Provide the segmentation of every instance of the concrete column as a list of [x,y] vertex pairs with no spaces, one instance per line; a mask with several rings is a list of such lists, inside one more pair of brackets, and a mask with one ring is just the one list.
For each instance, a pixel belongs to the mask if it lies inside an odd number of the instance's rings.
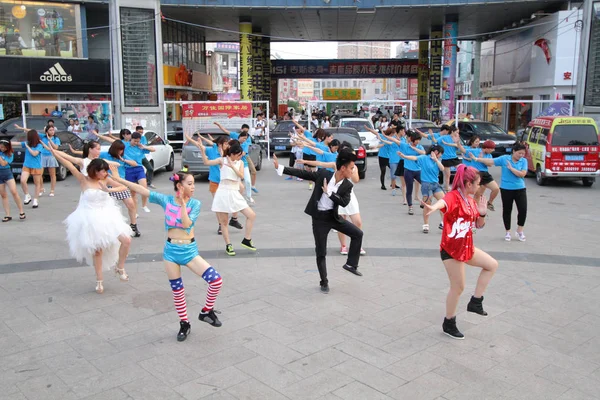
[[429,35],[420,36],[421,41],[419,42],[418,77],[418,86],[417,109],[417,117],[421,119],[427,119],[428,98],[429,88]]
[[442,41],[441,39],[443,35],[442,26],[432,26],[430,33],[430,56],[429,87],[429,100],[430,114],[429,118],[433,121],[440,118],[441,94],[442,62]]
[[252,26],[251,22],[246,22],[240,21],[239,27],[240,35],[240,58],[239,62],[240,84],[240,99],[243,100],[248,101],[252,100],[251,80],[252,68],[252,49],[251,40]]
[[[110,29],[111,49],[112,95],[114,120],[114,127],[119,129],[123,128],[134,129],[136,125],[142,125],[146,129],[153,130],[164,134],[164,100],[163,79],[162,38],[160,14],[160,0],[110,0],[109,7],[109,25],[117,29]],[[144,36],[142,41],[140,36]]]
[[454,96],[456,80],[457,50],[458,22],[458,16],[454,15],[447,15],[444,27],[444,52],[442,86],[442,120],[447,121],[455,117],[455,100]]

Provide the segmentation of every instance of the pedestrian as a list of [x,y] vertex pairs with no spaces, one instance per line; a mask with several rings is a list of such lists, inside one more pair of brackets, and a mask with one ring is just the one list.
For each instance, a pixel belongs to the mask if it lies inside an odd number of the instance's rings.
[[524,227],[527,215],[527,195],[524,177],[526,176],[528,169],[527,159],[525,158],[526,146],[523,142],[516,142],[512,147],[512,154],[508,155],[504,155],[493,159],[487,158],[475,158],[475,162],[480,162],[488,166],[501,166],[502,172],[500,186],[500,191],[503,209],[503,221],[506,232],[505,237],[505,241],[511,241],[511,220],[513,201],[517,206],[517,225],[516,236],[519,241],[523,242],[527,241],[524,232]]
[[[56,170],[59,166],[58,162],[54,156],[45,147],[41,150],[42,158],[42,169],[47,167],[51,182],[49,197],[54,197],[56,184]],[[61,144],[60,140],[55,134],[55,126],[45,126],[45,135],[41,135],[41,142],[48,146],[52,146],[55,150],[58,149]],[[43,187],[43,179],[42,181],[42,188],[39,194],[40,198],[46,190]]]
[[493,177],[488,170],[488,166],[482,163],[470,160],[472,159],[480,157],[488,159],[493,159],[492,154],[495,149],[495,143],[491,140],[486,140],[480,148],[480,139],[477,135],[473,135],[469,140],[469,147],[465,148],[465,153],[463,156],[463,163],[468,166],[471,166],[478,170],[481,176],[480,188],[474,197],[476,203],[484,193],[487,187],[491,192],[489,197],[487,206],[489,211],[496,211],[493,203],[495,199],[500,192],[499,186],[495,181]]
[[89,134],[92,134],[97,127],[97,124],[96,124],[92,115],[89,115],[87,118],[87,123],[85,129]]
[[[129,281],[129,277],[125,271],[124,265],[129,252],[132,232],[121,213],[113,198],[109,196],[109,192],[125,190],[124,186],[118,184],[108,176],[109,164],[101,159],[94,159],[87,166],[85,175],[81,172],[60,152],[48,147],[57,160],[66,167],[79,182],[81,187],[81,195],[76,210],[65,219],[66,231],[71,256],[79,262],[85,261],[94,265],[96,276],[96,292],[101,295],[104,291],[103,282],[103,267],[109,270],[114,265],[115,273],[121,282]],[[111,185],[113,189],[109,189],[107,185]]]
[[69,119],[68,121],[69,123],[68,129],[67,127],[68,132],[73,132],[74,128],[75,121],[73,120],[75,119],[70,118]]
[[42,154],[43,147],[38,132],[32,129],[27,131],[26,141],[22,142],[11,142],[11,146],[21,146],[24,150],[25,155],[20,179],[21,185],[24,195],[24,204],[27,205],[32,202],[32,198],[29,192],[27,183],[31,175],[33,177],[34,185],[34,195],[32,208],[39,208],[38,195],[41,193],[43,181]]
[[14,152],[10,141],[6,140],[0,140],[0,195],[2,198],[3,207],[5,212],[5,216],[2,220],[2,222],[8,222],[12,220],[10,213],[10,208],[6,188],[8,188],[19,210],[19,219],[23,221],[26,217],[20,197],[17,191],[16,184],[11,168],[11,163],[13,162]]
[[187,305],[184,286],[182,281],[181,266],[187,266],[192,272],[201,277],[207,282],[208,286],[205,304],[198,316],[200,321],[206,322],[215,327],[222,326],[214,310],[214,304],[222,286],[222,277],[212,266],[199,255],[194,233],[195,225],[201,209],[201,202],[193,197],[195,189],[194,175],[182,172],[176,172],[170,179],[174,185],[175,195],[167,195],[150,190],[140,185],[121,178],[117,166],[111,166],[112,173],[116,180],[143,196],[148,197],[150,202],[159,205],[164,209],[165,215],[164,225],[168,235],[163,252],[163,257],[165,268],[171,287],[175,307],[180,319],[180,329],[177,335],[177,341],[185,341],[191,330],[191,326],[187,314]]
[[328,115],[325,115],[322,121],[321,126],[322,129],[326,129],[330,128],[331,125],[330,120]]
[[335,172],[325,169],[321,169],[316,172],[284,167],[279,164],[277,157],[273,155],[273,162],[279,176],[285,175],[291,175],[315,182],[315,188],[304,212],[312,217],[313,234],[315,242],[316,262],[320,277],[320,288],[323,293],[329,293],[326,262],[327,246],[327,238],[330,230],[333,229],[347,235],[351,238],[349,253],[343,269],[362,277],[362,273],[358,270],[363,233],[358,227],[340,217],[338,211],[339,207],[346,207],[350,204],[353,185],[349,180],[355,169],[356,155],[348,151],[338,153]]
[[450,287],[446,301],[446,314],[442,327],[444,333],[455,339],[464,339],[464,336],[456,326],[456,313],[460,296],[464,290],[465,282],[465,264],[481,268],[474,293],[467,306],[467,311],[484,316],[488,315],[482,305],[484,299],[483,295],[498,266],[498,262],[487,253],[473,246],[473,232],[484,227],[487,208],[487,201],[483,196],[477,204],[472,198],[479,188],[480,176],[476,169],[459,164],[453,183],[452,190],[432,206],[423,202],[428,214],[438,211],[444,212],[444,227],[440,247],[440,255],[450,282]]

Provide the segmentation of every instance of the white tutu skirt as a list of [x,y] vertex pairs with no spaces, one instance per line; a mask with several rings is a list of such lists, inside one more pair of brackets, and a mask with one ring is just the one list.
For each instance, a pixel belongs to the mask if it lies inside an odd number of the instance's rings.
[[120,243],[118,239],[120,235],[130,236],[132,231],[115,200],[106,192],[96,189],[87,189],[81,195],[77,209],[67,217],[64,221],[71,256],[79,262],[84,262],[93,266],[93,256],[98,250],[102,250],[102,264],[105,269],[109,269],[118,262]]
[[238,212],[248,207],[248,204],[239,191],[239,182],[221,181],[214,197],[211,210],[215,212],[231,213]]
[[359,213],[359,204],[353,190],[351,192],[351,199],[349,204],[345,207],[339,207],[338,211],[339,215],[354,215]]

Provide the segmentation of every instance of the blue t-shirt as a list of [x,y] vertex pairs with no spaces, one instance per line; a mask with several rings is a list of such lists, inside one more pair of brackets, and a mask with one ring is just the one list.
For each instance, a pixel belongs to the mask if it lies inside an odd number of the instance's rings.
[[387,145],[389,150],[388,155],[389,153],[389,163],[392,164],[397,164],[399,163],[401,158],[398,154],[398,151],[400,151],[400,145],[394,142],[391,143],[393,144]]
[[[315,138],[313,136],[309,130],[305,131],[305,136],[308,140],[309,139],[315,143],[318,143],[318,140]],[[311,155],[315,155],[316,157],[316,153],[311,149],[306,147],[306,146],[304,147],[303,148],[303,154]]]
[[[149,202],[160,205],[165,211],[165,228],[168,232],[169,229],[183,229],[181,218],[181,206],[177,203],[174,195],[166,195],[156,192],[150,191]],[[188,234],[193,229],[200,212],[201,207],[201,203],[199,200],[191,198],[186,205],[187,212],[189,217],[192,222],[191,226],[185,230]]]
[[451,146],[447,144],[455,144],[454,141],[453,137],[450,135],[443,135],[445,136],[441,136],[438,140],[439,144],[443,146],[444,150],[444,152],[442,156],[442,160],[445,160],[457,158],[457,147]]
[[431,157],[431,155],[419,155],[416,162],[421,169],[421,178],[422,182],[433,183],[438,183],[440,170],[437,164]]
[[248,137],[245,142],[241,144],[241,147],[245,154],[242,158],[242,159],[244,166],[244,167],[248,167],[248,156],[250,149],[251,142],[249,137]]
[[468,166],[473,167],[479,171],[488,172],[488,167],[484,163],[468,160],[465,158],[472,155],[477,158],[493,158],[491,154],[483,153],[483,148],[465,148],[465,157],[463,157],[463,163]]
[[0,165],[0,169],[9,169],[11,168],[10,165],[13,161],[14,157],[14,154],[13,154],[9,156],[4,153],[5,152],[0,152],[0,158],[9,163],[5,166]]
[[512,190],[525,189],[525,182],[524,178],[518,177],[511,171],[507,168],[507,162],[510,162],[511,166],[515,169],[521,171],[526,171],[528,167],[527,159],[525,157],[521,158],[517,163],[512,160],[512,155],[505,155],[494,159],[494,165],[502,167],[502,173],[500,187],[502,189]]
[[[332,153],[330,151],[326,151],[321,157],[322,157],[322,162],[328,163],[331,162],[336,162],[338,154],[338,152]],[[325,168],[329,171],[334,172],[336,171],[332,168]]]
[[[217,164],[209,167],[209,181],[216,183],[220,183],[220,165]],[[206,147],[206,155],[209,160],[214,160],[220,158],[221,156],[218,149],[218,147],[215,143],[212,147]]]
[[41,151],[43,150],[43,146],[40,144],[30,149],[35,151],[39,151],[38,156],[33,156],[26,147],[27,142],[22,142],[21,145],[23,147],[25,154],[23,166],[28,168],[35,169],[42,169],[42,155]]
[[[44,134],[43,135],[38,133],[42,142],[50,148],[48,136]],[[55,145],[60,146],[61,142],[59,138],[53,135],[52,140],[52,141]],[[41,152],[43,156],[50,156],[52,153],[50,151],[43,147]]]
[[141,137],[140,142],[142,145],[146,145],[148,144],[147,139],[145,136],[145,135],[142,134]]
[[[141,149],[140,147],[136,146],[132,146],[130,142],[124,141],[125,148],[124,153],[124,158],[134,161],[139,165],[137,166],[142,166],[142,162],[146,154],[150,153],[150,151],[145,149]],[[133,166],[126,164],[125,168],[130,168]]]
[[[389,145],[385,144],[384,145],[383,147],[379,148],[378,157],[383,158],[389,158],[389,152],[390,148]],[[379,134],[379,135],[378,139],[382,139],[388,141],[388,139],[383,135]]]
[[[404,155],[413,156],[418,156],[422,155],[415,150],[407,143],[402,143],[400,146],[400,150]],[[420,171],[420,166],[414,161],[408,159],[404,159],[404,168],[413,171]],[[418,149],[423,150],[425,149],[420,144],[415,147]]]
[[125,178],[125,167],[126,163],[120,159],[115,158],[107,152],[101,152],[99,157],[102,159],[109,161],[118,163],[119,165],[118,171],[121,178]]
[[231,132],[229,133],[230,139],[236,140],[239,140],[240,133],[238,132]]
[[322,142],[317,142],[314,147],[315,147],[321,150],[324,154],[318,154],[319,153],[315,152],[316,156],[316,161],[326,162],[324,160],[324,155],[326,153],[330,152],[330,150],[328,146]]

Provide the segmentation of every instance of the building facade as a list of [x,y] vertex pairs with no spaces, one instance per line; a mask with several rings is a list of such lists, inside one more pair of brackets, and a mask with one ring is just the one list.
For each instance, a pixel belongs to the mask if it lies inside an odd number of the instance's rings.
[[339,42],[337,52],[338,59],[388,59],[391,55],[391,42]]

